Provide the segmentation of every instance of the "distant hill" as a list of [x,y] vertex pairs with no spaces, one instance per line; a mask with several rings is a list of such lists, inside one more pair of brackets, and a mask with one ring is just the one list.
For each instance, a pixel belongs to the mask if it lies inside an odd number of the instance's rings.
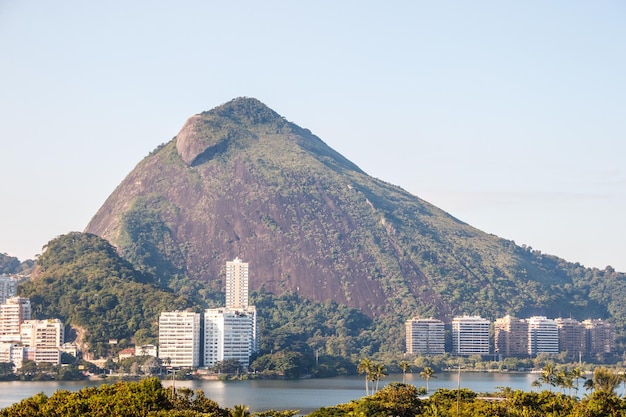
[[10,256],[5,253],[0,253],[0,274],[5,275],[15,275],[13,274],[27,275],[31,273],[33,266],[34,268],[35,261],[31,260],[21,261],[16,257]]
[[[490,318],[506,314],[613,318],[620,327],[625,321],[626,276],[609,268],[605,270],[590,269],[480,231],[401,188],[370,176],[307,130],[288,121],[256,99],[240,97],[214,109],[189,118],[175,138],[157,148],[131,171],[91,220],[85,231],[106,238],[135,266],[164,285],[181,277],[218,284],[224,275],[225,262],[237,256],[250,263],[251,287],[279,294],[289,291],[319,302],[328,300],[358,308],[372,317],[391,314],[399,321],[418,314],[446,319],[458,313],[480,314]],[[386,149],[381,137],[381,152],[399,152],[394,149]]]
[[56,238],[49,242],[40,256],[30,280],[20,286],[20,295],[30,298],[33,316],[40,319],[58,318],[78,333],[67,335],[67,340],[76,340],[82,349],[86,348],[100,356],[105,355],[110,348],[108,339],[119,339],[122,346],[128,345],[134,336],[137,343],[156,343],[158,316],[164,310],[184,309],[195,305],[193,297],[186,294],[160,288],[153,282],[151,277],[136,271],[130,263],[120,257],[110,243],[95,235],[73,232]]

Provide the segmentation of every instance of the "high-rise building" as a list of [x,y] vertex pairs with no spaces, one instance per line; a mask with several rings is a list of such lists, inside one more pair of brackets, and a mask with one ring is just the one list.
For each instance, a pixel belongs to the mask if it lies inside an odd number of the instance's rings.
[[557,318],[554,320],[557,325],[559,332],[559,352],[567,352],[568,357],[571,359],[578,359],[587,354],[587,344],[586,329],[579,321],[572,318]]
[[613,324],[599,319],[587,319],[582,322],[582,325],[586,328],[587,351],[589,355],[608,354],[615,352],[615,332]]
[[441,354],[445,353],[445,329],[443,321],[432,318],[427,319],[413,318],[405,322],[406,330],[406,349],[408,354]]
[[452,325],[453,353],[460,355],[486,355],[490,354],[489,331],[490,324],[489,320],[481,318],[480,316],[458,316],[453,318]]
[[171,312],[162,312],[159,319],[159,357],[167,366],[176,367],[188,367],[192,368],[199,367],[201,358],[200,349],[200,314],[192,312],[173,311]]
[[508,315],[504,317],[496,319],[494,326],[494,353],[503,357],[520,356],[524,356],[528,355],[528,323],[526,320],[513,317]]
[[543,316],[534,316],[528,319],[528,353],[531,355],[536,355],[539,353],[559,353],[559,332],[557,324],[553,319],[549,319]]
[[256,312],[253,306],[239,309],[223,308],[206,309],[204,316],[204,366],[213,366],[218,362],[233,359],[237,360],[246,369],[249,365],[249,360],[252,354],[256,349]]
[[8,298],[15,297],[17,294],[17,279],[9,276],[4,275],[0,275],[0,304],[4,304]]
[[31,310],[30,301],[28,298],[16,297],[12,297],[7,299],[4,303],[0,305],[0,341],[11,341],[20,342],[20,327],[23,322],[30,319],[31,315]]
[[233,261],[226,262],[226,286],[225,290],[226,294],[226,308],[240,308],[248,306],[248,263],[245,263],[237,257]]
[[48,319],[46,320],[26,320],[22,323],[20,333],[20,339],[22,344],[27,347],[36,348],[60,348],[64,342],[64,325],[62,321],[58,319]]

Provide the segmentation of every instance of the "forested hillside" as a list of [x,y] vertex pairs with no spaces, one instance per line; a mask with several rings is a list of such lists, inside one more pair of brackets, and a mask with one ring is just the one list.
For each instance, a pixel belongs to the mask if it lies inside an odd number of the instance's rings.
[[308,130],[291,123],[256,99],[240,98],[190,118],[175,138],[152,151],[122,182],[95,215],[85,231],[107,238],[138,269],[157,278],[166,287],[171,281],[189,278],[219,288],[226,262],[237,256],[250,264],[250,288],[278,295],[288,292],[321,303],[331,300],[360,310],[372,318],[386,318],[390,326],[401,331],[401,322],[414,315],[431,316],[448,321],[456,314],[478,314],[491,319],[508,314],[524,317],[535,314],[552,317],[597,318],[611,319],[623,330],[626,307],[622,301],[626,286],[626,276],[609,268],[602,270],[588,268],[481,231],[396,186],[371,177]]

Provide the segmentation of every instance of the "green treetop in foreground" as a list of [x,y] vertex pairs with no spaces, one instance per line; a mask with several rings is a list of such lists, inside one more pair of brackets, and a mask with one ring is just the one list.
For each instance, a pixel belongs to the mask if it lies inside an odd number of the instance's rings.
[[[59,390],[49,397],[41,393],[20,402],[0,411],[0,417],[75,417],[106,417],[111,416],[140,417],[190,417],[209,416],[213,417],[250,416],[245,406],[236,406],[232,409],[220,407],[215,401],[207,398],[201,390],[193,391],[187,388],[176,389],[175,393],[170,389],[164,389],[158,378],[150,378],[137,382],[121,382],[111,385],[105,384],[98,387],[88,387],[76,392],[70,392],[66,390]],[[298,412],[294,410],[279,411],[269,410],[254,415],[262,417],[292,417]]]
[[[598,368],[594,373],[589,393],[580,399],[575,396],[553,391],[532,392],[514,391],[506,388],[495,394],[480,396],[468,389],[454,390],[440,389],[428,398],[420,398],[420,390],[411,384],[392,383],[373,394],[345,404],[322,408],[312,413],[308,417],[384,417],[393,416],[404,417],[427,416],[451,417],[455,416],[538,417],[598,417],[626,415],[626,400],[616,394],[621,375],[604,368]],[[164,417],[168,416],[191,417],[201,416],[222,417],[248,416],[255,417],[292,417],[298,412],[294,410],[277,411],[273,410],[250,414],[246,405],[237,405],[232,409],[220,407],[215,401],[207,398],[201,390],[193,391],[184,387],[175,391],[163,388],[158,378],[151,378],[138,382],[124,382],[85,388],[77,392],[61,390],[49,397],[44,394],[38,394],[17,404],[0,411],[0,417],[10,417],[53,416],[57,417],[84,416],[129,416]]]

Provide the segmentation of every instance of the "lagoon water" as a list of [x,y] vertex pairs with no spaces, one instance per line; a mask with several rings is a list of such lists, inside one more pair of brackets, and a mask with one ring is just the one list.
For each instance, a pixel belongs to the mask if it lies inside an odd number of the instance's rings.
[[[319,408],[349,402],[365,395],[364,376],[320,379],[288,380],[211,381],[175,381],[175,387],[186,387],[194,390],[199,389],[203,390],[207,396],[223,407],[232,407],[238,404],[248,405],[253,412],[275,409],[279,410],[294,409],[305,415]],[[51,381],[33,382],[12,381],[0,383],[0,410],[40,392],[51,395],[58,389],[76,391],[87,386],[96,386],[102,383],[98,381]],[[461,374],[460,384],[462,388],[468,388],[476,392],[494,392],[503,387],[530,391],[532,382],[538,378],[539,374],[495,373],[481,373],[465,372]],[[437,373],[429,382],[430,393],[439,388],[457,389],[458,381],[456,373]],[[416,374],[406,374],[405,382],[420,387],[426,385],[424,380]],[[402,382],[402,374],[393,374],[380,381],[379,389],[391,382]],[[172,381],[163,381],[163,386],[170,386]]]

